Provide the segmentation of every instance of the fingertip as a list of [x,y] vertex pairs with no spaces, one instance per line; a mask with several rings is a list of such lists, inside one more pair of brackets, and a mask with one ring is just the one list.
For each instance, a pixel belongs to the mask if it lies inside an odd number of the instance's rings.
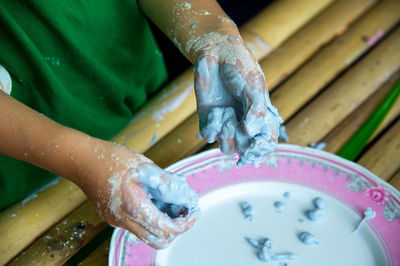
[[234,138],[235,134],[235,130],[234,128],[230,128],[226,125],[224,125],[221,131],[221,132],[218,136],[218,141],[221,151],[226,154],[233,154],[236,149],[236,144]]
[[253,137],[261,133],[262,128],[264,127],[265,121],[265,110],[262,110],[262,108],[257,108],[260,110],[256,110],[258,109],[252,107],[252,108],[248,109],[247,113],[245,114],[245,118],[243,121],[243,125],[245,132],[248,136]]
[[165,239],[159,238],[154,235],[149,233],[146,239],[144,239],[145,242],[152,247],[159,250],[164,249],[169,247],[171,243],[175,238],[177,236],[172,235],[167,239]]
[[180,232],[180,234],[186,232],[194,226],[197,220],[201,217],[202,213],[200,208],[198,207],[191,209],[188,214],[184,217],[180,217],[173,220],[177,227],[181,229]]
[[141,240],[147,244],[154,248],[160,249],[165,247],[168,242],[166,239],[158,237],[130,218],[128,218],[123,220],[119,226],[127,230],[131,233],[138,237]]
[[218,132],[214,129],[214,128],[208,127],[205,128],[201,130],[201,135],[207,143],[211,144],[212,143],[216,141]]

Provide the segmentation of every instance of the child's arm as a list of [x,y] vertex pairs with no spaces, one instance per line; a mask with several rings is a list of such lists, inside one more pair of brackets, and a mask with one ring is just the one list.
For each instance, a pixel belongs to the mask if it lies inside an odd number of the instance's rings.
[[195,212],[183,219],[174,220],[169,218],[155,207],[147,196],[148,190],[160,201],[184,206],[191,208],[197,205],[197,193],[188,186],[184,177],[166,172],[156,166],[148,159],[127,148],[105,141],[91,137],[83,133],[58,124],[17,101],[0,90],[0,154],[19,159],[38,166],[71,180],[81,187],[108,223],[126,228],[151,245],[158,248],[164,247],[178,235],[189,229],[193,225]]
[[144,12],[175,44],[180,50],[195,66],[195,86],[201,133],[204,138],[210,143],[218,141],[222,151],[226,153],[239,152],[240,156],[239,166],[251,163],[257,165],[264,155],[273,150],[278,139],[279,125],[282,121],[276,109],[270,103],[267,87],[263,73],[255,59],[244,43],[235,25],[226,15],[214,0],[189,1],[181,0],[140,0],[139,2]]

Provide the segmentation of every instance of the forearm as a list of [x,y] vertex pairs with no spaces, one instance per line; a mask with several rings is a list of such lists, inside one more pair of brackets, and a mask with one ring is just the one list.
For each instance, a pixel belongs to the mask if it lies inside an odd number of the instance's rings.
[[205,45],[210,45],[210,43],[217,41],[218,38],[230,38],[233,43],[241,41],[240,35],[236,26],[228,16],[223,11],[215,0],[188,1],[182,0],[139,0],[140,5],[145,14],[168,36],[188,59],[193,62],[199,52],[203,49]]
[[54,173],[70,179],[76,179],[83,167],[84,163],[87,159],[83,158],[84,152],[89,146],[94,145],[94,141],[90,141],[90,137],[78,131],[63,126],[51,120],[0,91],[0,130],[0,154],[22,160],[38,166]]

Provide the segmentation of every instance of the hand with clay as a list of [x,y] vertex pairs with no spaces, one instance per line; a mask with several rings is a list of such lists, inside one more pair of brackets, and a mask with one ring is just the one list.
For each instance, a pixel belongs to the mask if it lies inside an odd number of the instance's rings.
[[77,184],[94,204],[99,212],[109,224],[125,228],[153,247],[158,248],[164,248],[179,235],[188,230],[194,223],[198,213],[197,206],[198,196],[195,190],[189,187],[184,176],[167,172],[161,169],[150,160],[128,148],[106,141],[91,137],[81,132],[61,125],[40,114],[0,91],[0,114],[7,114],[0,117],[0,123],[11,125],[0,129],[0,139],[8,139],[0,142],[0,154],[19,159],[38,166],[65,178]]
[[[239,165],[245,165],[251,163],[257,166],[265,155],[274,149],[278,139],[279,131],[279,126],[282,121],[276,108],[271,105],[264,75],[257,62],[245,45],[236,26],[214,0],[190,1],[174,0],[176,1],[143,0],[139,1],[143,10],[174,43],[180,50],[195,65],[195,88],[201,135],[210,143],[217,141],[224,153],[238,152],[240,156]],[[160,7],[155,13],[154,6]]]
[[[176,237],[189,229],[194,223],[199,212],[197,208],[198,198],[196,191],[189,187],[184,176],[164,171],[147,158],[127,148],[106,142],[95,148],[98,159],[96,163],[98,170],[102,169],[95,179],[88,178],[85,182],[80,182],[81,187],[96,206],[103,217],[109,224],[127,229],[151,246],[158,249],[167,247]],[[104,176],[104,172],[110,174]],[[94,186],[98,189],[93,190]]]
[[262,157],[274,149],[278,139],[279,131],[279,126],[282,121],[277,110],[270,102],[267,87],[263,73],[255,59],[239,37],[210,33],[192,47],[198,51],[195,63],[195,86],[201,134],[209,144],[217,140],[223,153],[230,154],[237,151],[241,155],[237,165],[241,166],[251,163],[257,166]]

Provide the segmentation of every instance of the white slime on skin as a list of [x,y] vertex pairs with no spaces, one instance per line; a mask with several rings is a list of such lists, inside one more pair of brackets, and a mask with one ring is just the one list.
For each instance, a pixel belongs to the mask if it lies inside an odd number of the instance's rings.
[[[257,88],[249,88],[246,80],[241,75],[234,66],[227,64],[221,65],[214,60],[204,57],[198,61],[196,68],[196,75],[205,80],[205,84],[195,86],[199,112],[201,134],[208,143],[212,143],[218,139],[222,152],[229,154],[238,151],[240,158],[236,165],[243,166],[251,163],[257,168],[264,157],[264,156],[273,151],[276,145],[280,123],[283,121],[279,115],[277,109],[273,107],[269,99],[267,92],[261,91]],[[253,81],[256,87],[261,87],[262,79],[258,79]],[[220,74],[225,79],[221,80]],[[210,86],[206,89],[202,87]]]
[[258,259],[264,262],[276,261],[283,260],[293,260],[298,259],[296,255],[292,253],[274,253],[272,250],[272,244],[273,244],[271,240],[267,238],[263,238],[258,241],[254,239],[248,238],[250,237],[245,237],[246,241],[252,246],[257,249],[257,255]]
[[[157,166],[150,160],[139,154],[139,158],[131,159],[125,164],[125,168],[132,170],[115,172],[112,177],[108,179],[108,183],[111,185],[110,198],[107,211],[111,212],[115,218],[121,219],[127,216],[122,208],[123,203],[122,198],[127,206],[127,209],[134,221],[138,223],[149,231],[143,240],[154,247],[161,248],[166,248],[170,239],[176,236],[168,233],[166,237],[160,237],[167,228],[171,228],[178,233],[183,232],[183,224],[190,223],[196,218],[199,211],[197,206],[198,202],[198,196],[195,190],[189,187],[184,176],[168,172],[163,170]],[[155,212],[155,207],[150,199],[137,202],[131,202],[129,195],[122,195],[122,181],[124,186],[128,184],[132,178],[137,183],[143,188],[143,193],[148,193],[150,197],[159,203],[170,204],[176,206],[184,206],[187,210],[186,214],[190,215],[188,219],[176,218],[173,222],[167,214]]]
[[303,243],[307,245],[316,245],[320,244],[320,242],[315,236],[310,233],[306,231],[302,231],[298,236],[299,240]]
[[196,191],[188,186],[185,176],[179,174],[175,174],[163,171],[162,169],[153,164],[142,164],[137,167],[138,172],[132,170],[130,176],[144,186],[154,199],[166,203],[183,206],[190,210],[197,208],[198,198]]
[[242,204],[241,202],[241,207],[243,214],[245,218],[246,219],[250,221],[253,221],[254,219],[253,209],[252,205],[248,202],[243,202]]
[[353,233],[356,233],[361,227],[365,222],[371,220],[376,217],[376,213],[372,208],[368,207],[367,207],[363,214],[364,214],[364,216],[362,220],[361,220],[357,226],[353,231]]

